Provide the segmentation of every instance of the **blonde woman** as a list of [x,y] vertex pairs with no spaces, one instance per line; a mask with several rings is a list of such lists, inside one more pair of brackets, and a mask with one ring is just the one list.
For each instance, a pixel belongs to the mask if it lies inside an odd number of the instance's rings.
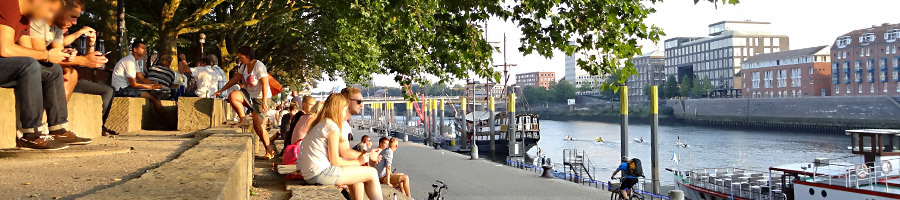
[[[368,162],[376,162],[380,149],[362,153],[355,159],[340,158],[339,151],[340,142],[345,135],[341,134],[343,125],[350,116],[347,98],[340,94],[332,94],[325,102],[322,110],[312,124],[314,124],[300,143],[300,154],[297,165],[299,170],[307,183],[314,184],[344,186],[348,186],[351,198],[355,200],[363,199],[363,190],[368,198],[374,200],[382,200],[382,193],[376,170],[371,167],[359,166]],[[369,159],[365,159],[368,152]]]
[[321,102],[317,102],[313,97],[306,95],[302,97],[302,103],[301,110],[303,114],[300,116],[298,120],[294,120],[294,122],[292,126],[293,128],[290,134],[285,135],[285,144],[292,144],[296,143],[300,139],[304,138],[310,127],[312,122],[315,118],[321,108]]

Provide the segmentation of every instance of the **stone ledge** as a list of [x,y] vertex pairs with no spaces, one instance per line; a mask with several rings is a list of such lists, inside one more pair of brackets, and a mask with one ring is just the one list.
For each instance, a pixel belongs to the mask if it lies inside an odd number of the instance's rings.
[[241,134],[229,129],[210,129],[197,134],[199,136],[210,135],[200,141],[197,145],[186,151],[176,158],[159,166],[136,178],[116,186],[98,191],[78,199],[121,199],[125,196],[129,199],[249,199],[249,195],[252,178],[252,169],[253,155],[250,149],[252,141],[249,134]]
[[[102,136],[102,98],[98,95],[94,95],[74,93],[67,104],[69,125],[68,129],[73,131],[82,137],[95,138]],[[0,110],[0,149],[12,148],[16,148],[15,140],[17,127],[21,126],[18,121],[16,102],[13,89],[4,88],[0,88],[0,105],[13,105],[8,109],[4,109]],[[44,122],[47,116],[44,115]]]
[[177,103],[178,130],[200,130],[218,126],[224,122],[224,101],[210,98],[188,97],[180,97]]
[[15,96],[13,90],[5,88],[0,88],[0,105],[7,105],[7,109],[0,109],[0,149],[8,148],[12,148],[16,147],[15,139],[17,136],[17,125]]
[[[339,187],[331,185],[300,185],[302,182],[288,181],[286,187],[287,190],[291,191],[291,196],[290,200],[303,200],[307,199],[330,200],[344,200],[344,198]],[[389,187],[385,184],[381,184],[383,199],[389,200],[394,199],[392,195],[397,194],[397,200],[410,200],[411,198],[406,197],[403,193],[398,190]]]
[[[122,134],[127,134],[130,132],[138,131],[143,129],[148,130],[158,130],[165,127],[165,122],[159,118],[153,108],[152,104],[147,100],[142,98],[120,97],[114,97],[109,112],[109,117],[106,123],[106,127]],[[177,111],[174,101],[164,101],[162,102],[165,109],[172,119],[176,119]]]

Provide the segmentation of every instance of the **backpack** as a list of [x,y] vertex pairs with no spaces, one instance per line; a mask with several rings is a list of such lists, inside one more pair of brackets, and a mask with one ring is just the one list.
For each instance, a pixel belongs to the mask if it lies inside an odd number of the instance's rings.
[[641,161],[635,157],[628,162],[628,171],[630,175],[637,177],[644,177],[644,175],[642,169]]

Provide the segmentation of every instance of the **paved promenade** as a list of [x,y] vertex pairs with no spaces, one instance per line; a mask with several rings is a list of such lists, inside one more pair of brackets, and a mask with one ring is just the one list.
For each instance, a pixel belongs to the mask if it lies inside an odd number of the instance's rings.
[[[540,178],[536,173],[513,168],[486,160],[469,160],[469,156],[443,150],[436,150],[418,143],[402,142],[394,156],[394,167],[396,171],[410,175],[412,183],[411,187],[414,199],[426,199],[428,192],[432,191],[431,184],[439,179],[448,185],[449,190],[446,194],[446,199],[604,199],[609,198],[610,193],[605,191],[557,179]],[[355,139],[350,145],[358,144],[360,135],[367,134],[371,136],[376,147],[378,139],[377,135],[361,130],[354,130]]]

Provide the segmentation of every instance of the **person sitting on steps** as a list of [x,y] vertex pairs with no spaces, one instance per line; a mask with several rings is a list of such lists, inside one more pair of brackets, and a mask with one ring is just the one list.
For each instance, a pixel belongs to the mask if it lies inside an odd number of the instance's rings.
[[[359,166],[368,162],[378,162],[377,157],[380,152],[379,148],[368,152],[360,152],[356,158],[345,158],[340,155],[342,137],[347,137],[343,133],[346,121],[351,115],[348,109],[347,99],[342,94],[331,94],[326,101],[322,111],[313,123],[314,125],[300,143],[300,154],[298,164],[298,168],[307,183],[314,184],[345,186],[349,188],[351,199],[363,199],[363,191],[370,200],[383,200],[382,193],[376,170],[371,167]],[[365,159],[367,154],[370,159]]]

